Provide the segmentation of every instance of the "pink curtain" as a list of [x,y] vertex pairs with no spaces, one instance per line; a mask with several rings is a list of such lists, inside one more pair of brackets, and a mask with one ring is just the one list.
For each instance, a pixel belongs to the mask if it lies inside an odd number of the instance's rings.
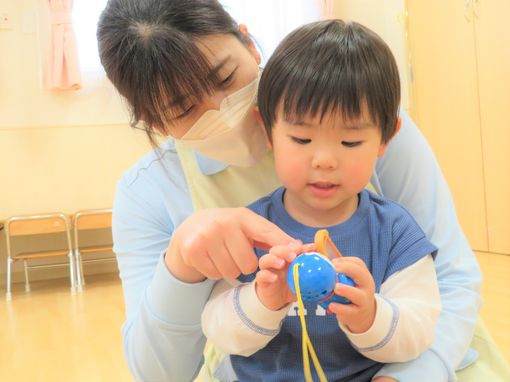
[[69,90],[78,90],[81,86],[81,78],[76,44],[76,40],[72,24],[71,12],[73,5],[73,0],[47,0],[49,5],[51,25],[51,37],[46,77],[46,85],[48,89]]
[[321,18],[324,19],[330,19],[335,18],[333,6],[334,1],[332,0],[317,0],[320,2],[321,10]]

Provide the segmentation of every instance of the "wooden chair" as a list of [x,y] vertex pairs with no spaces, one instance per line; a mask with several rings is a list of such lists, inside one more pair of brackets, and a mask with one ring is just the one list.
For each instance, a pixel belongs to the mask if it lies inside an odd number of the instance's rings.
[[[72,220],[74,237],[74,250],[76,261],[76,269],[78,290],[82,290],[85,283],[83,273],[83,263],[111,261],[117,261],[113,252],[113,241],[111,237],[112,213],[111,209],[97,209],[93,210],[83,210],[75,213]],[[84,245],[81,237],[85,230],[97,230],[100,229],[110,229],[110,238],[108,243],[96,245]],[[95,254],[101,254],[107,253],[111,256],[89,259],[83,259],[84,255]]]
[[[69,275],[71,287],[71,292],[75,293],[75,280],[73,255],[70,230],[67,216],[62,213],[47,214],[23,216],[13,216],[7,219],[4,225],[7,250],[7,266],[6,299],[8,302],[11,298],[11,267],[13,263],[19,260],[23,260],[25,277],[25,291],[29,293],[30,289],[28,274],[28,269],[35,268],[47,268],[61,266],[69,266]],[[12,238],[24,235],[38,235],[53,234],[55,233],[65,233],[66,241],[66,247],[62,248],[47,250],[23,252],[13,252]],[[39,260],[52,257],[63,257],[68,256],[68,262],[64,263],[29,265],[30,260]]]

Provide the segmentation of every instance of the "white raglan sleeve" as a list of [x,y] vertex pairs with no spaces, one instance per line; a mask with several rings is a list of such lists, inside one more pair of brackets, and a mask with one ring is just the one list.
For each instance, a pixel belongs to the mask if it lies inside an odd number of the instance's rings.
[[248,356],[263,348],[279,333],[281,325],[291,305],[285,307],[277,311],[272,311],[266,308],[258,299],[255,289],[255,282],[241,284],[234,287],[222,280],[215,287],[202,313],[202,330],[210,342],[221,351],[227,354]]
[[428,255],[410,266],[390,276],[381,286],[380,292],[376,296],[376,315],[372,325],[365,333],[352,333],[343,325],[339,325],[355,348],[366,357],[382,363],[403,362],[415,359],[429,347],[433,341],[436,321],[440,313],[441,305],[432,256]]

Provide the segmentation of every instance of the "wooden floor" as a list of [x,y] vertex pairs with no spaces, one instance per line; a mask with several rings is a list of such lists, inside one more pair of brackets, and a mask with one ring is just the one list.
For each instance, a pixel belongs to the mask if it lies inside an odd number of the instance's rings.
[[508,363],[510,364],[510,255],[497,255],[489,253],[476,253],[482,272],[484,278],[482,285],[483,307],[482,305],[481,316],[499,347]]
[[[31,294],[24,294],[23,285],[15,285],[12,301],[7,304],[3,295],[0,299],[0,381],[34,381],[120,381],[133,382],[122,354],[120,327],[124,318],[124,309],[120,283],[115,274],[88,277],[87,286],[84,292],[71,296],[66,279],[33,283]],[[484,253],[477,254],[485,278],[483,288],[484,304],[482,316],[508,362],[510,361],[510,256],[495,255]]]
[[0,381],[23,382],[27,381],[78,382],[105,381],[133,382],[122,352],[120,327],[124,319],[124,304],[122,296],[120,282],[116,274],[88,276],[85,291],[72,296],[67,279],[33,282],[31,294],[25,294],[23,284],[14,285],[11,303],[6,303],[4,294],[0,300]]

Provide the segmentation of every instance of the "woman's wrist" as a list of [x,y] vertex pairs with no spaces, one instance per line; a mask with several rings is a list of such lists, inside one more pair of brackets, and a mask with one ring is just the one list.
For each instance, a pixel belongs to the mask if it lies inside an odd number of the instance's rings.
[[165,264],[170,273],[177,279],[183,282],[188,283],[196,283],[204,281],[206,278],[203,274],[198,271],[193,267],[185,264],[181,256],[175,248],[174,250],[172,243],[171,243],[164,257]]

